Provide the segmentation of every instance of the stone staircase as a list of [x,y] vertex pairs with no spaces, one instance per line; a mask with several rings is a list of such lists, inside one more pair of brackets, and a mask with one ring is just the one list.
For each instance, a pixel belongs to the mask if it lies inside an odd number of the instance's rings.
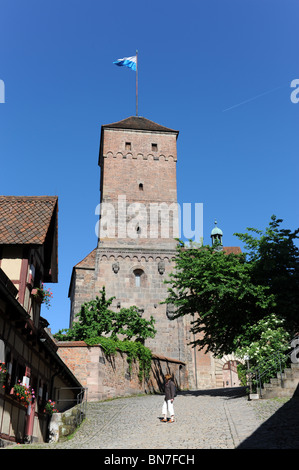
[[262,391],[262,398],[291,397],[292,397],[299,384],[299,363],[292,363],[290,367],[285,369],[281,377],[280,373],[277,373],[277,378],[270,379],[270,383],[264,383]]

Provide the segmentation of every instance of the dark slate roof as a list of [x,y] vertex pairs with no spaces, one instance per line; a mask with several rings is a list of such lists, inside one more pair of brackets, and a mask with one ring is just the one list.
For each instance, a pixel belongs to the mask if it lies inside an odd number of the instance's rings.
[[39,245],[44,243],[48,232],[53,213],[58,201],[58,196],[0,196],[0,244],[35,244]]
[[140,116],[132,116],[123,120],[113,123],[101,126],[103,128],[124,129],[141,130],[159,132],[167,132],[179,134],[179,131],[171,129],[156,123],[150,120]]

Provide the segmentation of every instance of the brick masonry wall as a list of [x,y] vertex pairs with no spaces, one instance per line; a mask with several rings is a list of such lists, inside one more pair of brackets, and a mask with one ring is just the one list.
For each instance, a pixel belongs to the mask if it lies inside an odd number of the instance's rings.
[[163,393],[164,377],[166,373],[172,373],[176,384],[179,389],[188,389],[188,381],[187,372],[184,362],[173,360],[163,356],[153,355],[151,371],[149,380],[140,382],[138,378],[138,373],[139,369],[138,362],[134,363],[130,374],[126,353],[117,353],[116,356],[110,357],[106,356],[100,345],[89,347],[83,342],[78,342],[58,342],[58,354],[78,379],[84,387],[88,388],[88,401],[98,401],[117,397],[135,395],[141,393]]
[[[151,237],[149,224],[150,218],[149,205],[153,203],[157,204],[164,203],[170,205],[177,202],[176,169],[177,152],[176,147],[176,136],[172,134],[155,133],[142,131],[119,130],[105,129],[103,143],[103,154],[100,159],[101,165],[101,202],[108,202],[113,205],[116,216],[115,232],[116,238],[107,239],[100,237],[103,244],[109,246],[116,246],[120,244],[139,245],[165,246],[174,247],[173,224],[168,224],[170,231],[169,237],[161,236],[160,223],[156,229],[159,236],[158,240]],[[146,218],[142,218],[140,226],[141,232],[137,239],[133,239],[131,234],[127,237],[122,235],[119,237],[118,227],[122,230],[124,221],[119,217],[119,196],[125,196],[127,205],[133,202],[143,203],[146,210]],[[129,230],[136,218],[134,212],[126,214],[126,223]],[[126,151],[126,142],[130,142],[131,150]],[[157,146],[157,150],[153,152],[151,146],[154,142]],[[170,211],[170,221],[172,216]],[[142,184],[142,190],[139,189]]]

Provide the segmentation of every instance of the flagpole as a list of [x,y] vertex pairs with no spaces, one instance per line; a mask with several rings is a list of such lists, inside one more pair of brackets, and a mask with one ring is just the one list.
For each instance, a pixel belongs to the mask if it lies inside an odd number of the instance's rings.
[[138,50],[136,50],[136,116],[138,116]]

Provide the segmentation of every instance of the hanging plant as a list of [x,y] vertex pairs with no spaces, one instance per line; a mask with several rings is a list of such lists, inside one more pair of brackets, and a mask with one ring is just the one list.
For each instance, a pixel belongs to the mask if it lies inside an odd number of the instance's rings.
[[57,413],[58,411],[55,407],[55,402],[50,400],[48,400],[43,411],[44,411],[45,414],[52,415],[53,413]]
[[29,386],[24,385],[19,382],[21,381],[18,381],[18,383],[14,385],[13,390],[13,395],[19,402],[27,407],[32,401],[35,397],[34,390]]
[[43,283],[40,288],[36,288],[32,289],[32,295],[40,302],[45,304],[47,308],[48,309],[51,305],[51,303],[50,303],[53,296],[53,294],[48,287],[46,290]]
[[[5,363],[0,363],[0,384],[5,384],[7,377],[8,371],[5,365]],[[5,388],[5,385],[2,385],[2,388]]]

